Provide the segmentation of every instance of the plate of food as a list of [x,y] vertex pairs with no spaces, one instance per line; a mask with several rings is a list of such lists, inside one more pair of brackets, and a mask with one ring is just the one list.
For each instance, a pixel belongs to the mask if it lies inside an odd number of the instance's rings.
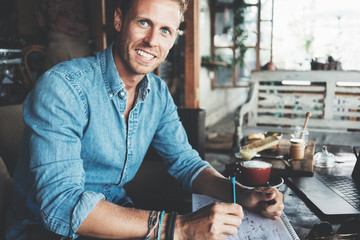
[[246,139],[247,140],[244,145],[240,147],[238,154],[235,154],[235,157],[240,158],[245,160],[249,160],[257,156],[259,152],[260,152],[267,149],[272,149],[276,148],[279,144],[282,137],[282,134],[273,133],[269,134],[259,133],[255,133],[253,134],[249,134]]

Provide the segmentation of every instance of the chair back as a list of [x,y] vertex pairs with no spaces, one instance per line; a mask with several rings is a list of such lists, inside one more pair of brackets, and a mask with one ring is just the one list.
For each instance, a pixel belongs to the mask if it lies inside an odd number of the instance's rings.
[[[184,214],[191,211],[191,194],[182,190],[175,180],[167,171],[167,169],[160,156],[155,152],[154,148],[150,147],[134,179],[125,185],[125,188],[128,195],[133,200],[135,207],[143,209],[156,210],[176,211]],[[205,160],[205,121],[206,113],[204,109],[178,108],[178,113],[181,121],[188,136],[188,140],[192,147],[198,151],[201,158]]]
[[206,111],[203,109],[178,108],[178,114],[188,136],[189,143],[190,143],[192,147],[198,151],[201,158],[205,160],[205,129]]
[[20,70],[23,77],[25,83],[28,85],[29,89],[31,89],[34,85],[37,79],[45,70],[45,61],[46,47],[41,45],[32,45],[25,47],[23,50],[23,66],[20,67]]
[[21,145],[22,133],[24,128],[24,124],[22,120],[22,104],[17,105],[1,106],[0,109],[0,239],[5,239],[5,223],[6,213],[10,200],[12,188],[12,179],[11,177],[13,174],[15,166],[18,160]]
[[25,126],[23,120],[22,115],[23,109],[22,111],[23,104],[17,104],[15,105],[1,106],[0,109],[0,155],[6,165],[11,176],[12,176],[18,159],[21,146],[22,138],[23,131]]

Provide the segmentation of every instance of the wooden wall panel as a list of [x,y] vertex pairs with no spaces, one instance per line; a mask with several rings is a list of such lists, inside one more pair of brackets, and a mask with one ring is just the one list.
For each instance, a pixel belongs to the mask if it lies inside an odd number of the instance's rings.
[[199,40],[199,0],[193,0],[189,2],[189,6],[187,11],[185,15],[186,28],[185,29],[185,107],[190,108],[199,108],[199,87],[200,67]]

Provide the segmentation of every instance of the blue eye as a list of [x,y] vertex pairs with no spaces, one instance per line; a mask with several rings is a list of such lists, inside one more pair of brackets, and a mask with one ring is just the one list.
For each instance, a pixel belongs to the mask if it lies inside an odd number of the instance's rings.
[[143,26],[147,26],[147,22],[143,20],[139,20],[139,24]]
[[162,29],[162,31],[161,29],[162,33],[166,34],[170,34],[170,31],[167,29]]

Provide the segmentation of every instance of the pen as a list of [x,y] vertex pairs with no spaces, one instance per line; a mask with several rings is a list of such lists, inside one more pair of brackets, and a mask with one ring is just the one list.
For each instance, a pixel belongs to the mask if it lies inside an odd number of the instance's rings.
[[232,176],[231,179],[233,190],[233,203],[236,203],[236,198],[235,183],[235,176]]

